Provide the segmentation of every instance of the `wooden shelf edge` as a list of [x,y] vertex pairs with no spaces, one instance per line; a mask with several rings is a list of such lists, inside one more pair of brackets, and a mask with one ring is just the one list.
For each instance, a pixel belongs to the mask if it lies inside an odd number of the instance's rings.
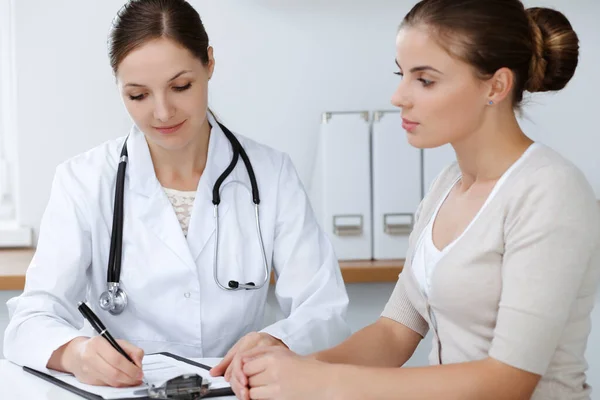
[[[342,260],[339,262],[343,278],[345,283],[364,283],[395,282],[402,270],[404,264],[404,260],[399,259],[397,260]],[[16,250],[9,250],[5,252],[3,257],[3,250],[0,249],[0,264],[9,263],[21,264],[15,267],[16,270],[4,271],[4,267],[0,272],[0,290],[23,290],[25,283],[25,276],[24,272],[33,254],[34,249]],[[271,275],[271,283],[274,283],[274,279]]]
[[25,285],[25,276],[21,275],[20,276],[0,276],[0,290],[4,291],[13,290],[23,290]]
[[[396,282],[403,268],[404,260],[353,260],[351,261],[343,260],[339,262],[343,279],[346,284],[351,283],[371,283]],[[271,285],[275,282],[273,275],[271,277]]]
[[364,268],[342,269],[342,275],[345,283],[367,283],[390,282],[396,282],[402,270],[402,267],[376,267],[372,268]]
[[388,282],[396,282],[403,268],[404,260],[374,260],[356,261],[340,261],[340,266],[345,283],[365,283]]

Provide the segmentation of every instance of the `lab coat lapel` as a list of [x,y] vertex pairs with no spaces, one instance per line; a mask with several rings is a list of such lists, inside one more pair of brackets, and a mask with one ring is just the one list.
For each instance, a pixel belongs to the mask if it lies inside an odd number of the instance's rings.
[[[215,230],[214,205],[212,201],[213,197],[213,189],[217,180],[230,163],[233,155],[233,151],[230,143],[210,112],[207,113],[211,129],[207,159],[205,169],[200,179],[189,225],[187,239],[193,260],[196,261],[200,254],[214,234]],[[219,217],[221,221],[229,209],[229,203],[222,198],[218,209],[219,213]],[[232,180],[236,171],[242,163],[241,158],[236,167],[223,183],[222,187]]]
[[[142,132],[134,127],[131,132],[127,144],[129,153],[128,176],[135,201],[130,202],[134,214],[142,223],[150,231],[171,251],[184,263],[195,270],[195,264],[191,256],[190,250],[174,210],[159,182],[156,177],[148,145]],[[151,249],[156,252],[161,249]]]

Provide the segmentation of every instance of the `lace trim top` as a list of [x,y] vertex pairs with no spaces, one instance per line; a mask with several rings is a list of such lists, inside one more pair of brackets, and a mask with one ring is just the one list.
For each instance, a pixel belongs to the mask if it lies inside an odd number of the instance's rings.
[[173,207],[175,212],[184,234],[187,238],[188,229],[194,201],[196,195],[196,191],[181,191],[163,187],[164,190]]

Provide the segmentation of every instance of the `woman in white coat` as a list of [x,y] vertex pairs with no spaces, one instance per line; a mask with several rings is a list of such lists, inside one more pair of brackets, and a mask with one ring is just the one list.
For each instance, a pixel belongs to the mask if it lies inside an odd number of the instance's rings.
[[[109,42],[111,64],[125,105],[135,124],[127,136],[107,142],[58,166],[41,226],[37,250],[27,273],[24,293],[8,302],[10,321],[5,334],[5,355],[10,361],[44,371],[48,368],[69,372],[85,383],[115,386],[138,385],[141,381],[141,359],[144,353],[167,351],[187,357],[227,357],[211,372],[215,375],[226,373],[227,379],[239,360],[236,355],[255,346],[284,346],[304,354],[335,345],[349,335],[345,315],[348,299],[332,247],[314,217],[307,196],[288,156],[239,135],[234,135],[249,157],[260,195],[259,213],[261,244],[257,231],[250,176],[241,157],[220,186],[218,231],[215,224],[213,188],[234,157],[233,147],[222,126],[207,108],[207,87],[214,68],[213,53],[199,15],[185,0],[136,0],[125,5],[115,19]],[[117,170],[125,140],[128,154],[124,184],[123,227],[119,287],[127,294],[128,304],[119,315],[101,309],[99,299],[107,289],[107,269],[113,221]],[[77,309],[78,302],[85,300],[138,364],[130,364],[101,337],[91,335]],[[265,328],[263,323],[271,265],[276,277],[275,293],[285,318]],[[254,281],[255,290],[226,290],[233,279],[241,284]],[[218,233],[217,265],[213,268]]]

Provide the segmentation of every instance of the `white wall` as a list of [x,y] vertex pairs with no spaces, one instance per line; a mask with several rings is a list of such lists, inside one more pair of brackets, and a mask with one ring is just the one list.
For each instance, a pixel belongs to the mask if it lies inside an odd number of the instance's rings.
[[580,39],[580,60],[575,76],[564,90],[557,93],[535,94],[525,102],[524,110],[525,114],[522,125],[527,132],[531,132],[533,137],[551,146],[573,161],[584,171],[595,191],[596,197],[600,199],[600,129],[598,123],[599,109],[600,79],[598,79],[598,67],[600,63],[600,26],[597,21],[600,16],[600,0],[530,0],[523,2],[529,6],[544,6],[556,8],[564,12],[569,19]]
[[118,96],[106,54],[106,37],[112,18],[121,5],[123,1],[31,0],[17,0],[16,5],[16,37],[19,176],[19,212],[21,223],[37,228],[47,200],[55,166],[65,159],[109,139],[126,134],[129,122]]
[[[191,0],[205,22],[218,64],[210,89],[211,105],[232,129],[289,153],[306,185],[311,172],[321,112],[328,110],[390,109],[389,100],[397,82],[394,72],[394,42],[397,26],[414,2],[405,0],[348,1],[344,0],[229,0],[209,1]],[[83,1],[79,0],[18,0],[16,11],[16,46],[18,83],[19,211],[22,223],[37,227],[46,202],[54,168],[60,162],[105,140],[126,134],[130,123],[116,90],[106,54],[106,38],[111,19],[122,4],[122,0]],[[535,123],[527,126],[544,134],[535,136],[562,151],[583,169],[600,197],[600,170],[596,153],[600,146],[600,137],[594,117],[597,112],[600,84],[595,71],[600,59],[600,30],[594,18],[600,14],[600,3],[591,0],[555,2],[568,14],[581,36],[583,48],[580,71],[565,93],[549,98],[543,98],[544,107],[533,106],[528,113]]]

